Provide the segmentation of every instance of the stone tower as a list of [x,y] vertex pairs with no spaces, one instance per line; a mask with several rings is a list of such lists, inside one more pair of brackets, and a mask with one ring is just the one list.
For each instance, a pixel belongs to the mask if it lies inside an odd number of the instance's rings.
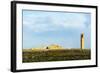
[[84,50],[84,33],[81,34],[81,38],[80,42],[81,40],[81,45],[80,45],[82,50],[83,48]]

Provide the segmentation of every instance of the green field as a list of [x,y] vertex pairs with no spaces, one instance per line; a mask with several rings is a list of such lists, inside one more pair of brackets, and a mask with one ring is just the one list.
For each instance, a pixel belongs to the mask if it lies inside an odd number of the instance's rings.
[[34,62],[39,62],[54,61],[61,61],[76,60],[84,60],[91,59],[91,50],[89,49],[57,49],[59,50],[55,49],[57,50],[46,49],[34,50],[30,49],[26,50],[28,49],[23,49],[22,55],[23,59],[22,58],[23,63]]

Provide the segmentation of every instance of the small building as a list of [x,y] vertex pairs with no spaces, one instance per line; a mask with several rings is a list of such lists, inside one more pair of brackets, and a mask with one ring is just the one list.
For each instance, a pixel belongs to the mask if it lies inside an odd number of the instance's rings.
[[55,44],[53,44],[51,45],[46,47],[46,49],[62,49],[64,48],[60,46]]

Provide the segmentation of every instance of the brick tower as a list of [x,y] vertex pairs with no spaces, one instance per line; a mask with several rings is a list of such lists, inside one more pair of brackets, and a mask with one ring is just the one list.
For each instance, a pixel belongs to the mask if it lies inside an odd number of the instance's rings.
[[84,50],[84,33],[82,33],[81,36],[81,44],[80,42],[81,46],[80,44],[82,50],[83,48]]

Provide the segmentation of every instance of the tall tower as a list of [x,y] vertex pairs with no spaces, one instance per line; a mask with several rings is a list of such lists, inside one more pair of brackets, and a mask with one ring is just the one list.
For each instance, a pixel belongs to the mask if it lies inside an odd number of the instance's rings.
[[81,36],[81,49],[84,49],[84,33],[82,33]]

